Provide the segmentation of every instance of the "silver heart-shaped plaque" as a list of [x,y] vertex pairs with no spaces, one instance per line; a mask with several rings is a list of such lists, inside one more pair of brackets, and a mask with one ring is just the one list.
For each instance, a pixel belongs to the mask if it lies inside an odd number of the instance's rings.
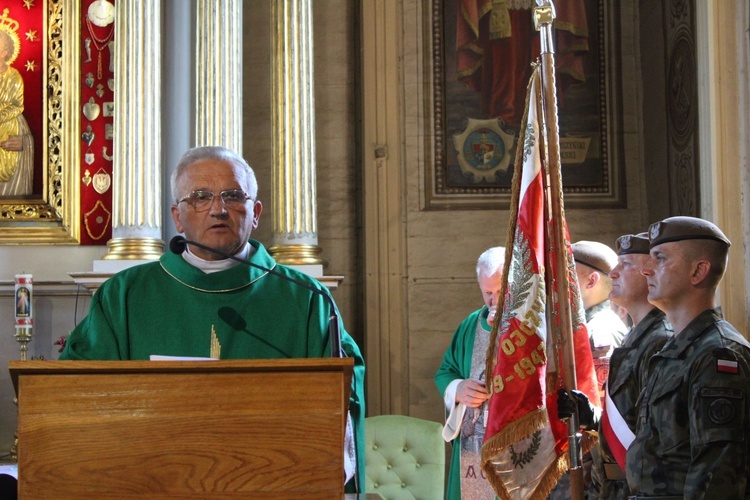
[[99,115],[101,110],[99,105],[95,102],[93,97],[91,97],[88,102],[83,107],[83,113],[86,118],[90,121],[94,121]]

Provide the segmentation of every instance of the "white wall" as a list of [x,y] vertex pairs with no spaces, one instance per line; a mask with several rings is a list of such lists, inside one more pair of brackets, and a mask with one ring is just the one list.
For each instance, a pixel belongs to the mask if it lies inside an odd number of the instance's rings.
[[16,408],[13,404],[14,392],[7,367],[9,361],[20,359],[20,345],[14,338],[15,331],[14,280],[16,274],[26,273],[32,274],[35,283],[33,293],[33,306],[34,326],[32,339],[28,346],[27,356],[43,356],[47,359],[56,359],[58,352],[53,343],[59,336],[67,334],[88,308],[89,294],[85,289],[79,290],[67,273],[91,271],[93,261],[101,258],[108,249],[102,246],[0,246],[0,459],[9,451],[13,443],[13,434],[16,429]]

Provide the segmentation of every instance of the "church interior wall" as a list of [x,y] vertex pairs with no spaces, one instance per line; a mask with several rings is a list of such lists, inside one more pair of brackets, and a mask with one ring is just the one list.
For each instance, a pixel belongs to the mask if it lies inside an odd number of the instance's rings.
[[657,104],[665,102],[666,88],[664,71],[647,70],[650,68],[665,68],[664,41],[661,26],[663,22],[663,7],[660,2],[640,2],[638,11],[639,33],[639,43],[650,48],[640,52],[640,68],[639,75],[644,89],[648,89],[643,96],[643,103],[639,108],[643,130],[642,139],[644,154],[644,171],[646,194],[649,204],[651,219],[656,220],[669,216],[669,197],[663,195],[668,191],[668,175],[665,166],[668,162],[667,150],[664,146],[667,127],[667,117],[663,106]]

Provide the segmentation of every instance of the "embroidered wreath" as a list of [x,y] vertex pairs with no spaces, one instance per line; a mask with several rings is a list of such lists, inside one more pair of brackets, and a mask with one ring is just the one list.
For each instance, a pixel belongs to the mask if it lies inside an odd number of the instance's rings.
[[512,444],[510,447],[510,457],[514,467],[518,467],[523,468],[523,466],[530,463],[538,452],[541,444],[541,431],[535,431],[531,437],[531,444],[524,452],[516,453]]

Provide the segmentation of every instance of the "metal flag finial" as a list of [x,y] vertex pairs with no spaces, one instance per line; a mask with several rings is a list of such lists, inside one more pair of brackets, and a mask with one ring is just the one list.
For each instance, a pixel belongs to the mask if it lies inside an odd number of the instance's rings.
[[533,17],[535,29],[539,31],[542,25],[551,25],[556,16],[554,5],[551,0],[536,0],[537,7],[534,7],[533,12]]

